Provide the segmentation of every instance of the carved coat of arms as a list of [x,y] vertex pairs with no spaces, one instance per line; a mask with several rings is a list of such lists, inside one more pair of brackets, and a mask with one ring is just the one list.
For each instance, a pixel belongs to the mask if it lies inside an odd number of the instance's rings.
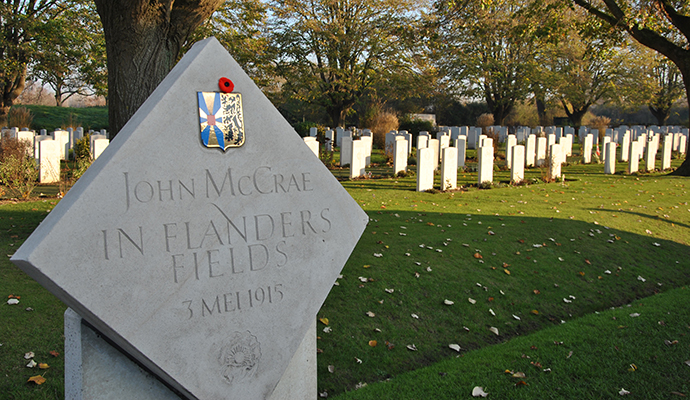
[[243,145],[245,140],[242,100],[241,93],[198,92],[198,98],[200,129],[202,143],[208,148],[217,147],[224,151],[231,147],[239,147]]

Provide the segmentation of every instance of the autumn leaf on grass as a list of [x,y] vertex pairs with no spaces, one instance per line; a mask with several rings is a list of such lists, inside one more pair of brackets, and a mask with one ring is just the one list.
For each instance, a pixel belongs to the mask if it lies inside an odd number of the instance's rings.
[[51,351],[48,353],[54,357],[58,357],[59,356],[59,352],[55,351]]
[[454,303],[453,301],[446,299],[444,301],[445,306],[446,305],[453,305]]
[[524,372],[516,372],[512,374],[511,377],[516,378],[520,378],[524,379],[526,376]]
[[47,381],[46,380],[43,376],[39,375],[35,376],[33,376],[29,378],[27,382],[33,382],[38,385],[40,385]]
[[335,369],[336,368],[332,365],[328,365],[328,367],[327,368],[329,373],[333,373]]
[[15,298],[12,298],[7,301],[8,306],[9,305],[15,305],[19,303],[19,300]]
[[367,310],[366,315],[373,318],[374,316],[375,318],[375,313],[371,312],[372,311],[368,311]]
[[50,366],[46,363],[39,363],[38,366],[40,369],[48,369],[49,367]]
[[370,340],[368,343],[370,347],[376,347],[377,345],[377,341],[375,340]]
[[34,360],[30,360],[30,362],[25,366],[29,368],[33,368],[37,365],[38,365]]
[[24,358],[26,359],[30,359],[35,357],[35,356],[34,352],[27,352],[26,354],[25,352]]
[[449,348],[458,352],[460,352],[461,348],[458,344],[449,344]]
[[483,387],[479,387],[477,386],[473,388],[472,395],[474,397],[484,397],[484,398],[488,396],[488,392],[487,394],[483,389]]
[[[325,317],[323,318],[319,318],[319,321],[325,325],[327,326],[329,325],[329,321],[327,317],[326,319]],[[52,352],[51,353],[52,355]]]
[[478,253],[474,253],[473,257],[477,259],[482,259],[483,257],[482,255]]

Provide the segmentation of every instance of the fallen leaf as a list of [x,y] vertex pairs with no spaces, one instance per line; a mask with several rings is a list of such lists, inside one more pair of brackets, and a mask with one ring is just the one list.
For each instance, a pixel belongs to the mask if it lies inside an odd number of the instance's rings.
[[413,344],[405,346],[409,349],[407,350],[416,351],[418,350],[414,344]]
[[498,336],[499,334],[499,333],[498,329],[494,327],[490,327],[489,330],[493,333]]
[[455,351],[460,352],[461,348],[458,344],[450,344],[449,347],[450,348]]
[[453,301],[446,299],[444,301],[445,306],[446,305],[453,305],[454,303]]
[[328,365],[328,367],[327,368],[329,373],[334,373],[335,367],[332,365]]
[[520,380],[522,381],[517,382],[516,385],[517,386],[527,386],[528,384],[524,381]]
[[362,364],[362,360],[356,357],[354,357],[356,361],[358,364]]
[[638,317],[642,314],[638,313],[632,313],[628,316],[635,318],[636,317]]
[[477,386],[473,388],[472,392],[472,396],[475,397],[484,397],[484,398],[488,396],[488,393],[485,392],[483,388],[484,387],[479,387]]
[[387,289],[383,289],[388,293],[393,293],[394,291],[394,289],[390,289],[386,288]]
[[524,372],[516,372],[512,374],[511,377],[516,378],[525,378],[526,376]]
[[325,325],[327,326],[329,325],[329,321],[328,318],[319,318],[319,321]]
[[326,391],[319,393],[319,397],[323,398],[327,398],[328,396],[328,392]]
[[35,356],[34,352],[27,352],[26,354],[25,352],[24,358],[28,360],[29,359],[34,358]]
[[37,364],[34,360],[30,360],[30,362],[25,366],[29,368],[34,368]]
[[12,298],[7,301],[8,306],[9,305],[15,305],[19,303],[19,300],[15,298]]
[[631,393],[631,392],[626,390],[623,388],[619,391],[619,395],[627,395]]
[[370,340],[368,343],[370,347],[376,347],[377,345],[377,341],[375,340]]
[[372,311],[368,311],[367,310],[366,315],[373,318],[374,316],[375,318],[375,313],[371,312]]
[[540,294],[540,291],[536,289],[532,291],[534,292],[533,293],[537,295]]
[[591,265],[591,262],[587,259],[584,260],[586,264]]
[[532,310],[529,312],[535,315],[539,315],[539,311],[537,310]]
[[490,307],[489,312],[492,316],[495,316],[496,315],[494,311],[493,311]]
[[40,385],[47,381],[46,380],[43,376],[39,375],[35,376],[33,376],[29,378],[27,382],[33,382],[38,385]]
[[476,302],[477,301],[471,298],[468,298],[468,300],[471,304],[475,304]]
[[521,320],[521,318],[514,314],[512,315],[514,319],[519,320]]
[[473,257],[477,259],[482,259],[483,257],[482,255],[478,253],[474,253]]
[[365,265],[362,267],[366,269],[371,267],[371,265]]
[[412,313],[411,316],[412,318],[419,319],[419,316],[416,314]]
[[38,366],[40,369],[48,369],[49,367],[50,366],[46,363],[39,363]]

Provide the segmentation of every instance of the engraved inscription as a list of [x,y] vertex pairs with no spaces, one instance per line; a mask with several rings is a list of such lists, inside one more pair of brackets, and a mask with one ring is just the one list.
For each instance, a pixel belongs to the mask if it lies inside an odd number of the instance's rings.
[[230,385],[244,381],[252,377],[256,372],[261,356],[261,351],[260,344],[256,336],[252,335],[250,331],[238,332],[236,330],[221,348],[218,357],[218,361],[220,365],[220,374],[225,382]]
[[267,305],[281,302],[284,297],[284,288],[282,283],[252,289],[237,291],[232,291],[214,296],[206,297],[195,300],[186,300],[182,302],[188,313],[188,320],[198,316],[203,317],[225,314],[243,310],[247,310]]

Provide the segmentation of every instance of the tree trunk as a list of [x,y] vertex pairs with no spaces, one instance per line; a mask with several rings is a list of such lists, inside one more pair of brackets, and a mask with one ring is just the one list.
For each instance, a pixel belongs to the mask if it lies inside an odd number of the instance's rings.
[[[590,105],[589,103],[586,104],[577,109],[571,104],[569,108],[567,101],[561,100],[564,110],[574,127],[576,131],[579,129],[582,124],[582,120],[584,116],[587,112]],[[574,111],[569,111],[571,107]]]
[[648,107],[653,116],[657,119],[657,123],[660,127],[661,126],[665,125],[670,115],[670,108],[662,107],[655,107],[651,105],[648,105]]
[[542,96],[538,96],[535,100],[538,116],[539,122],[541,126],[545,126],[549,125],[549,124],[546,117],[546,107],[544,99]]
[[164,78],[177,61],[180,49],[191,32],[206,19],[222,4],[224,0],[178,0],[173,2],[162,0],[152,1],[138,0],[134,1],[120,0],[95,0],[97,10],[102,22],[105,36],[108,65],[108,92],[109,126],[111,137],[115,136]]
[[0,86],[2,89],[2,96],[0,99],[0,127],[8,126],[8,120],[9,112],[14,103],[14,102],[24,89],[27,70],[25,64],[24,67],[16,70],[6,76],[2,76],[0,79]]
[[[690,58],[689,56],[685,63],[676,62],[676,64],[679,68],[683,77],[685,87],[686,91],[686,99],[688,99],[688,104],[690,107]],[[690,157],[688,157],[688,149],[690,149],[690,136],[686,142],[686,146],[685,159],[681,166],[672,172],[671,171],[671,175],[686,176],[690,176]]]

